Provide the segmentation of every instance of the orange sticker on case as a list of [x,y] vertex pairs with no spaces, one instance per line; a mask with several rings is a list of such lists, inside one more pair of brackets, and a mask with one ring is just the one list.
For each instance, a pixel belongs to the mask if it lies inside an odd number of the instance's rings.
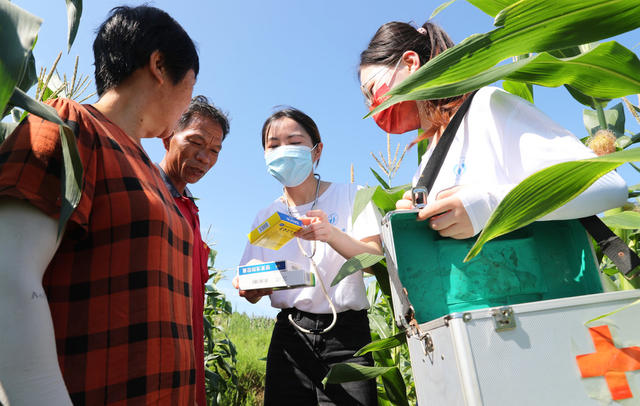
[[595,353],[579,355],[576,358],[581,374],[583,378],[603,376],[606,381],[613,400],[627,399],[633,397],[626,378],[625,372],[629,371],[640,370],[640,347],[635,346],[624,348],[618,348],[614,345],[611,333],[607,325],[588,328],[596,349]]

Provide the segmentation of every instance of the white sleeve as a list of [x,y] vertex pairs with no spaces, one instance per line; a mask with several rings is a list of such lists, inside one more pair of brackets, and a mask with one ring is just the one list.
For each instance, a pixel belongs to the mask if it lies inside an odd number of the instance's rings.
[[[612,208],[621,206],[627,201],[628,193],[626,184],[617,172],[612,171],[599,179],[577,197],[550,213],[542,217],[537,221],[564,220],[590,216]],[[481,231],[495,209],[502,200],[517,184],[505,184],[492,187],[474,186],[465,187],[457,193],[471,221],[475,235]]]
[[[595,157],[594,153],[571,133],[557,124],[536,107],[518,97],[499,91],[492,93],[490,113],[496,127],[494,142],[500,144],[496,149],[502,155],[497,158],[502,160],[506,177],[504,184],[494,185],[476,185],[460,191],[459,196],[471,220],[475,234],[481,231],[493,211],[510,190],[527,177],[540,170],[558,163]],[[540,219],[541,220],[555,220],[585,217],[625,204],[628,193],[625,181],[613,170],[595,182],[588,189],[571,201]]]
[[62,376],[57,357],[53,324],[47,298],[42,286],[42,277],[58,246],[57,233],[58,222],[24,201],[8,200],[0,201],[0,242],[0,259],[0,324],[3,328],[0,341],[0,383],[11,403],[15,405],[32,405],[41,404],[72,405]]

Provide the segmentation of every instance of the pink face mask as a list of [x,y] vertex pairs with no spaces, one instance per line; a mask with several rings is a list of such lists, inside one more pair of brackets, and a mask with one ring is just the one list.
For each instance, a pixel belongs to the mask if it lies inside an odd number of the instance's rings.
[[[397,103],[372,116],[376,123],[383,131],[394,134],[399,134],[419,129],[421,127],[416,101],[406,101]],[[389,98],[391,96],[383,96],[390,90],[387,84],[382,84],[375,93],[370,107],[370,111],[374,109]]]

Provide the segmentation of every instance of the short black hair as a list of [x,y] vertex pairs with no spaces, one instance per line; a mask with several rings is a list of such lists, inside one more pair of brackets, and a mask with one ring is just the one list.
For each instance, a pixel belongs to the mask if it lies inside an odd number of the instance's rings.
[[306,114],[300,110],[292,107],[286,107],[277,111],[267,118],[263,125],[261,134],[262,136],[262,142],[263,150],[266,146],[266,137],[271,125],[273,122],[283,118],[289,118],[297,122],[309,135],[314,146],[321,142],[320,134],[316,123]]
[[97,30],[97,34],[93,44],[95,71],[95,80],[98,96],[120,84],[136,70],[148,64],[150,56],[156,49],[162,53],[168,74],[175,84],[181,81],[189,70],[193,70],[197,77],[199,69],[199,60],[196,48],[192,40],[182,27],[167,13],[154,7],[146,6],[131,7],[125,6],[112,8],[108,17]]
[[207,118],[219,124],[222,130],[223,140],[225,139],[230,129],[229,120],[226,114],[216,107],[203,95],[198,95],[191,100],[190,104],[180,118],[176,126],[175,131],[181,131],[188,127],[195,117]]

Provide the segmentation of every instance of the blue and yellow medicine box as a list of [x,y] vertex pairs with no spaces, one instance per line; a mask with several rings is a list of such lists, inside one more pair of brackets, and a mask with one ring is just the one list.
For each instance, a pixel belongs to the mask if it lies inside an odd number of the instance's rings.
[[254,245],[274,250],[278,250],[293,238],[295,233],[303,227],[302,222],[298,219],[280,212],[276,212],[268,218],[262,223],[248,234],[249,242]]
[[238,266],[238,281],[239,289],[243,290],[262,289],[275,289],[273,290],[286,289],[315,285],[315,278],[313,273],[308,270],[302,268],[299,264],[286,260],[280,261],[263,262],[255,263],[251,262],[245,265]]

